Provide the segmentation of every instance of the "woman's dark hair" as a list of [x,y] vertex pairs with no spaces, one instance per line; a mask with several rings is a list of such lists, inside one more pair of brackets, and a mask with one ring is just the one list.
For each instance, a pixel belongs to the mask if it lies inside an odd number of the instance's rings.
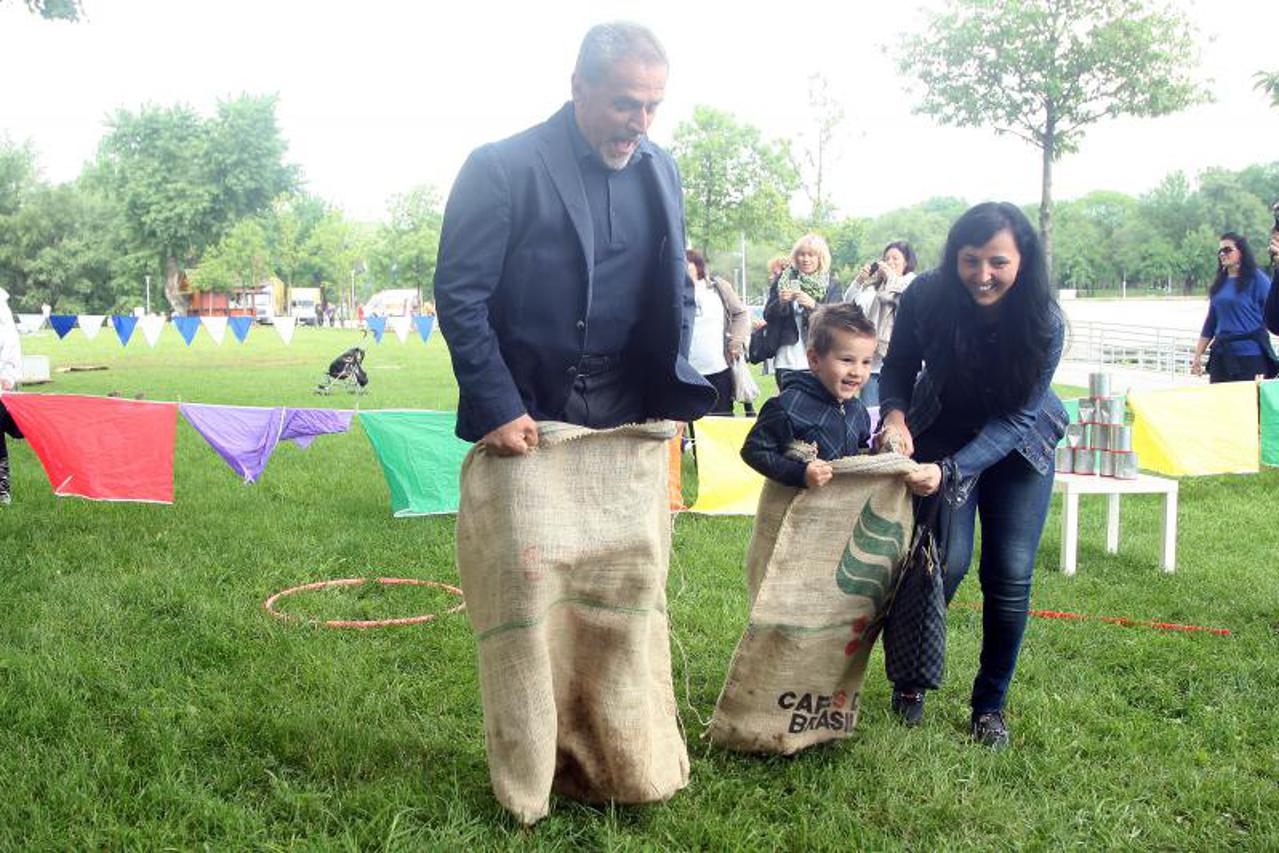
[[959,252],[965,247],[982,247],[1001,231],[1011,232],[1020,254],[1020,265],[1015,282],[999,302],[997,325],[999,356],[994,384],[998,404],[1003,411],[1012,411],[1026,404],[1050,356],[1057,331],[1064,321],[1052,290],[1039,236],[1025,214],[1015,205],[1005,202],[986,202],[970,208],[952,226],[948,234],[940,272],[949,310],[938,312],[940,323],[948,313],[959,325],[979,323],[978,309],[959,276]]
[[706,264],[704,256],[698,251],[694,249],[688,249],[686,252],[686,261],[693,264],[697,271],[698,275],[698,280],[707,281]]
[[[1236,292],[1241,292],[1250,285],[1255,277],[1257,266],[1255,257],[1245,237],[1235,232],[1224,232],[1219,239],[1223,241],[1231,241],[1237,248],[1240,256],[1239,273],[1236,279]],[[1219,268],[1209,290],[1210,297],[1216,295],[1224,285],[1229,275],[1227,265],[1221,262],[1220,254],[1218,254]]]
[[881,253],[881,258],[891,249],[897,249],[903,256],[905,260],[905,265],[903,270],[903,274],[916,271],[917,265],[917,257],[915,252],[908,242],[904,241],[893,241],[886,245]]

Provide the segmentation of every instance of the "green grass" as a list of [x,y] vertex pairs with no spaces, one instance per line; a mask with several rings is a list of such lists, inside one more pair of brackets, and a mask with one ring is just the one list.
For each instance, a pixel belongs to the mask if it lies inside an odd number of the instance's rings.
[[[1178,572],[1159,574],[1158,498],[1126,498],[1120,554],[1104,554],[1104,502],[1083,501],[1079,575],[1069,580],[1058,573],[1059,519],[1056,499],[1041,548],[1032,605],[1039,608],[1228,627],[1229,638],[1032,618],[1008,707],[1015,747],[996,755],[966,742],[967,696],[980,642],[979,590],[974,572],[950,613],[950,683],[931,698],[925,726],[905,732],[887,715],[888,691],[875,653],[856,737],[788,759],[746,757],[716,750],[700,739],[747,612],[742,570],[751,520],[681,516],[676,523],[670,585],[676,688],[693,763],[692,785],[665,805],[598,809],[556,799],[551,816],[531,831],[519,828],[495,803],[488,785],[471,633],[461,614],[422,626],[357,632],[281,623],[262,613],[262,600],[286,586],[335,577],[393,575],[452,581],[452,517],[392,519],[386,485],[363,432],[318,439],[308,452],[282,445],[258,485],[244,487],[191,429],[179,426],[173,507],[54,499],[37,461],[24,443],[13,443],[15,502],[0,518],[0,846],[5,849],[614,848],[800,849],[1133,847],[1171,849],[1279,847],[1279,794],[1274,709],[1279,703],[1279,585],[1275,576],[1279,473],[1182,481]],[[124,351],[107,329],[95,342],[46,335],[23,340],[27,352],[49,354],[55,365],[105,363],[108,371],[62,374],[42,390],[242,404],[351,405],[352,397],[316,398],[309,390],[330,359],[359,338],[352,331],[300,329],[287,350],[268,329],[256,328],[245,345],[214,346],[203,336],[188,350],[171,330],[154,352],[139,337]],[[390,335],[367,358],[372,382],[361,407],[452,408],[457,398],[442,341],[400,343]],[[434,589],[365,587],[290,596],[279,608],[326,618],[378,618],[444,610],[451,599]]]

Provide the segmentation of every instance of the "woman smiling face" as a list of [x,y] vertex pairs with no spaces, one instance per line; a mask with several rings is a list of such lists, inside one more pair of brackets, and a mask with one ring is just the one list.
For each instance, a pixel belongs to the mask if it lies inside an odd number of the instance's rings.
[[958,251],[957,273],[973,301],[980,307],[991,307],[997,304],[1015,285],[1021,262],[1021,255],[1011,230],[1005,228],[997,232],[982,246],[964,246]]

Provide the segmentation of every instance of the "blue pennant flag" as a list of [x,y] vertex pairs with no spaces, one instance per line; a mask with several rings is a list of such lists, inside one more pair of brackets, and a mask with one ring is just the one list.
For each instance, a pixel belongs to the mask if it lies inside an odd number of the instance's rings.
[[188,346],[192,344],[194,338],[200,327],[200,318],[197,316],[176,316],[171,320]]
[[236,337],[240,343],[244,342],[250,330],[253,318],[247,316],[240,315],[229,317],[228,324]]
[[50,314],[49,319],[50,324],[57,334],[59,339],[63,339],[76,325],[77,315]]
[[386,318],[381,316],[371,316],[365,319],[368,327],[373,334],[377,343],[380,343],[385,332],[386,326]]
[[420,336],[424,343],[429,340],[435,321],[435,316],[419,315],[414,317],[414,321]]
[[130,315],[112,315],[111,320],[113,326],[121,342],[122,346],[127,346],[137,324],[137,317]]

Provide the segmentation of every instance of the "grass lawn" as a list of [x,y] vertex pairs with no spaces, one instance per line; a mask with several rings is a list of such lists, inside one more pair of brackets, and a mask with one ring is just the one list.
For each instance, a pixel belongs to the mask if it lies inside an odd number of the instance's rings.
[[[358,422],[349,435],[322,437],[307,451],[281,445],[258,485],[244,486],[184,422],[178,428],[175,505],[169,507],[56,499],[28,446],[12,443],[15,500],[0,521],[0,849],[256,848],[615,848],[802,849],[1131,847],[1172,849],[1279,848],[1279,578],[1279,473],[1182,481],[1177,573],[1158,573],[1159,499],[1126,498],[1120,555],[1104,554],[1104,501],[1083,501],[1079,574],[1070,580],[1058,573],[1059,503],[1055,500],[1040,549],[1034,608],[1227,627],[1230,637],[1032,618],[1008,705],[1014,748],[996,755],[966,742],[967,696],[980,644],[979,590],[974,571],[950,613],[949,683],[931,698],[925,726],[906,732],[891,719],[878,651],[871,665],[856,736],[785,760],[730,755],[699,740],[747,614],[743,570],[751,519],[681,516],[676,520],[670,584],[676,689],[693,764],[691,786],[664,805],[598,809],[557,799],[550,817],[528,832],[498,807],[488,786],[472,635],[461,614],[424,625],[359,632],[280,623],[262,613],[262,600],[285,587],[328,578],[383,575],[454,581],[451,516],[393,520],[383,476]],[[43,390],[218,403],[350,406],[352,397],[316,398],[310,391],[329,360],[359,339],[355,331],[300,329],[287,349],[269,328],[256,327],[246,343],[215,347],[203,333],[189,349],[171,328],[154,351],[138,335],[125,351],[108,328],[90,343],[77,331],[61,342],[50,332],[24,339],[25,352],[47,354],[55,365],[106,364],[106,371],[59,374]],[[442,340],[399,342],[390,333],[365,361],[372,379],[361,408],[453,408],[457,396]],[[329,618],[403,617],[452,606],[447,595],[421,586],[308,592],[281,601],[281,609]]]

